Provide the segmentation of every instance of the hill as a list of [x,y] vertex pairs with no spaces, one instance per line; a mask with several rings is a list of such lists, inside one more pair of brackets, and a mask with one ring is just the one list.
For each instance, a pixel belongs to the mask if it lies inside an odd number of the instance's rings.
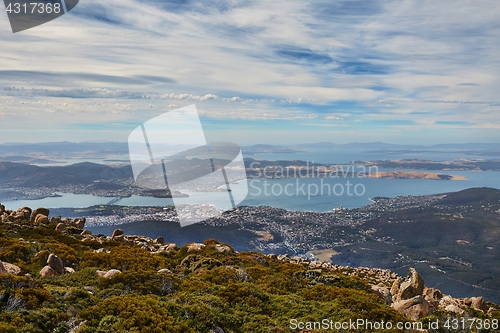
[[[336,254],[331,260],[336,264],[342,265],[387,268],[404,275],[409,267],[416,267],[425,275],[428,285],[456,297],[465,297],[469,295],[478,295],[495,302],[500,302],[500,248],[498,244],[500,233],[500,190],[487,188],[474,188],[458,192],[426,196],[405,196],[393,198],[374,198],[375,204],[355,209],[344,209],[326,213],[291,211],[269,207],[238,207],[206,222],[183,228],[167,221],[175,221],[175,216],[166,214],[162,208],[118,207],[92,207],[84,210],[66,209],[55,210],[56,214],[75,217],[88,216],[88,226],[93,232],[111,235],[114,223],[124,223],[119,226],[128,234],[141,233],[153,237],[168,235],[173,242],[182,243],[193,241],[202,241],[212,235],[222,241],[231,243],[234,248],[243,251],[253,250],[266,253],[310,255],[316,251],[334,250]],[[159,214],[155,221],[154,212]]]
[[409,266],[415,266],[424,274],[429,285],[438,288],[457,297],[473,293],[495,301],[500,300],[500,248],[497,243],[500,232],[500,190],[485,188],[474,188],[435,197],[440,199],[422,205],[398,205],[398,199],[376,199],[376,204],[356,211],[371,212],[361,227],[371,234],[365,242],[342,248],[336,248],[341,254],[332,259],[339,264],[377,266],[394,270],[401,273]]
[[[497,328],[500,307],[492,303],[486,303],[480,298],[454,299],[424,285],[424,281],[415,270],[411,269],[406,279],[386,270],[344,267],[287,256],[266,255],[254,252],[237,252],[230,245],[211,239],[201,243],[191,243],[180,247],[161,238],[154,239],[142,236],[125,235],[119,230],[115,230],[112,236],[94,235],[73,225],[72,221],[59,222],[56,226],[52,219],[43,222],[44,214],[50,214],[47,210],[37,209],[35,223],[26,218],[32,213],[30,208],[22,208],[16,212],[3,211],[3,215],[16,216],[16,221],[0,223],[0,332],[216,332],[318,332],[326,330],[349,332],[374,332],[373,324],[385,322],[384,332],[417,332],[411,329],[405,330],[396,327],[419,328],[419,333],[427,330],[431,322],[444,327],[453,319],[476,318]],[[493,332],[493,328],[480,331]],[[471,332],[479,331],[474,326]]]
[[159,237],[154,240],[144,236],[125,235],[120,229],[113,230],[113,236],[95,235],[82,228],[86,220],[48,219],[49,210],[41,208],[34,211],[25,206],[16,211],[2,211],[2,218],[15,221],[0,222],[0,332],[213,332],[218,333],[241,332],[318,332],[329,330],[348,332],[376,331],[373,326],[384,321],[384,332],[434,332],[430,323],[445,327],[453,320],[474,318],[495,328],[477,330],[475,325],[469,331],[493,332],[497,328],[500,307],[481,298],[454,299],[424,285],[424,279],[412,268],[405,279],[388,270],[344,267],[297,257],[269,255],[253,252],[237,252],[229,245],[213,239],[180,247]]
[[5,186],[9,185],[30,186],[53,186],[71,184],[89,184],[96,181],[125,180],[132,178],[132,171],[130,166],[114,167],[93,163],[87,162],[64,166],[57,166],[41,167],[19,163],[5,162],[0,162],[0,182]]

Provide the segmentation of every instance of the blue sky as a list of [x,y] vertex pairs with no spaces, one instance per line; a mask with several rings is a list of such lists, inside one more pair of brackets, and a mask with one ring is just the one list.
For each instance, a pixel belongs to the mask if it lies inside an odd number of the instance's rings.
[[330,141],[338,143],[380,141],[395,143],[428,144],[452,142],[500,142],[500,5],[499,1],[292,1],[118,0],[101,1],[83,0],[70,13],[47,24],[12,35],[6,13],[0,20],[0,122],[0,142],[87,141],[97,140],[126,141],[129,133],[141,123],[170,110],[196,103],[209,139],[230,141],[242,144],[279,144]]

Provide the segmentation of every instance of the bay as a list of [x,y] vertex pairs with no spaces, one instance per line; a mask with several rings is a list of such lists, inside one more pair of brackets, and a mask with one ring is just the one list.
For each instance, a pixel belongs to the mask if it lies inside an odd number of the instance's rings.
[[[346,208],[357,208],[371,203],[370,197],[393,197],[403,195],[427,195],[458,191],[473,187],[487,187],[500,188],[500,172],[449,171],[449,174],[467,177],[462,181],[416,179],[382,179],[349,177],[345,178],[297,178],[275,179],[249,179],[247,183],[232,184],[233,191],[248,185],[248,194],[246,198],[240,205],[259,206],[269,206],[291,210],[310,211],[329,211],[341,205]],[[82,208],[94,205],[103,205],[108,203],[114,198],[61,193],[61,197],[54,197],[37,200],[24,200],[3,202],[7,209],[16,209],[23,206],[57,208]],[[114,205],[133,206],[165,206],[173,204],[173,199],[133,196],[115,201]],[[177,198],[175,203],[198,203],[211,202],[215,204],[224,202],[226,194],[221,192],[185,192],[191,198]]]

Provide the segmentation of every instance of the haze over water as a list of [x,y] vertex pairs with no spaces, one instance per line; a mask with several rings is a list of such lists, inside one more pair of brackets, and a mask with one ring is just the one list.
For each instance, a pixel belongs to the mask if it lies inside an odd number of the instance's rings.
[[[315,179],[311,178],[287,179],[249,179],[249,195],[240,205],[260,206],[264,205],[292,210],[311,211],[329,211],[340,206],[351,208],[360,207],[371,203],[369,197],[393,197],[403,195],[427,195],[458,191],[473,187],[489,187],[500,188],[500,172],[489,171],[483,172],[446,170],[448,171],[429,171],[467,177],[465,181],[413,179],[380,179],[347,177]],[[361,150],[331,149],[315,149],[309,151],[299,152],[291,154],[258,154],[244,156],[248,158],[267,160],[301,160],[335,165],[360,160],[364,161],[394,159],[410,159],[415,158],[439,161],[450,160],[456,158],[476,158],[495,159],[495,156],[466,155],[463,150],[443,153],[443,150],[421,152],[417,151],[374,153]],[[85,207],[109,203],[112,198],[104,198],[88,195],[63,194],[63,197],[49,198],[38,200],[25,200],[6,202],[2,203],[9,209],[16,209],[23,206],[56,208],[69,207]],[[164,206],[174,204],[170,199],[134,196],[118,200],[113,204],[128,206]],[[202,204],[207,195],[214,199],[220,196],[222,202],[224,195],[220,193],[207,193],[185,192]],[[353,190],[357,185],[357,195]]]

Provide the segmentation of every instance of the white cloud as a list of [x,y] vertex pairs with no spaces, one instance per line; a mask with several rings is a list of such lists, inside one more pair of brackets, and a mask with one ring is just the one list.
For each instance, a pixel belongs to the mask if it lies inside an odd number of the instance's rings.
[[[81,1],[69,14],[39,27],[15,34],[11,34],[6,19],[0,22],[0,71],[1,101],[13,100],[0,108],[0,121],[9,124],[13,122],[11,114],[29,115],[40,120],[41,114],[55,127],[88,120],[89,113],[95,122],[104,124],[112,119],[120,121],[138,121],[149,115],[193,103],[200,104],[208,116],[217,119],[253,119],[339,121],[355,123],[358,119],[406,120],[415,122],[416,126],[431,125],[439,129],[438,121],[471,121],[478,126],[493,128],[500,122],[498,103],[500,56],[500,7],[497,1],[438,1],[422,0],[365,2],[366,8],[346,5],[346,1],[234,1],[220,2],[200,1],[184,6],[166,2],[126,0],[95,1]],[[35,100],[47,101],[51,105],[34,105]],[[325,116],[322,107],[334,110]]]

